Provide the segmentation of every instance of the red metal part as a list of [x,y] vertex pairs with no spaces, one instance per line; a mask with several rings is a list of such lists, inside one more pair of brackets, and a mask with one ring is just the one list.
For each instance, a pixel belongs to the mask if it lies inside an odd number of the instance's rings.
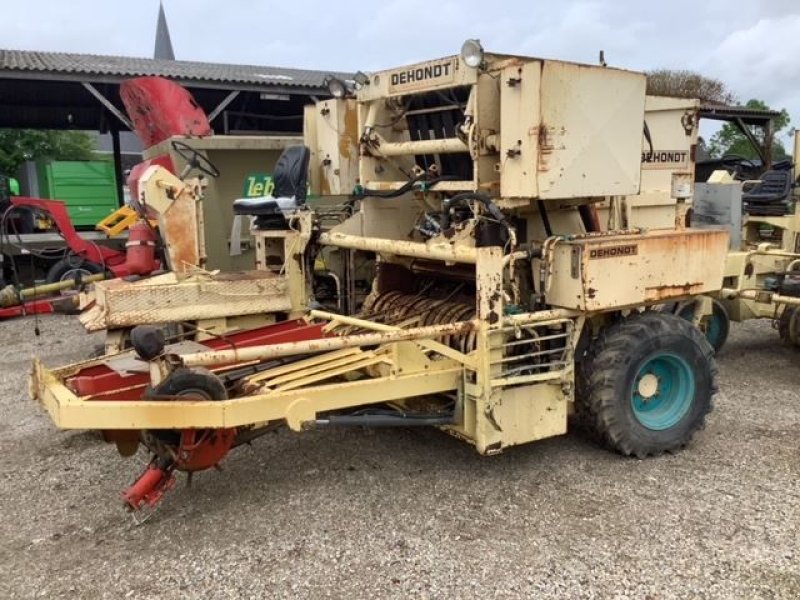
[[123,492],[122,497],[127,506],[136,511],[146,505],[153,507],[162,499],[163,495],[173,487],[176,481],[174,471],[170,468],[163,468],[154,461],[150,464],[142,475],[138,478],[136,482]]
[[138,275],[146,275],[158,269],[159,263],[156,258],[156,248],[158,241],[158,237],[147,221],[141,220],[130,228],[128,238],[126,245],[126,268],[131,274]]
[[[67,380],[67,385],[78,395],[88,397],[93,400],[127,400],[141,398],[150,381],[147,373],[138,373],[121,375],[104,364],[98,364],[81,370]],[[258,345],[311,340],[325,337],[322,324],[309,324],[299,319],[286,321],[228,335],[223,338],[215,338],[202,341],[203,345],[212,350],[234,347],[245,347]]]
[[205,114],[188,91],[178,84],[162,77],[142,77],[124,81],[120,87],[120,95],[127,112],[131,118],[136,132],[146,149],[176,135],[199,137],[212,135],[213,131]]
[[[55,200],[27,197],[13,197],[10,202],[16,206],[32,207],[48,213],[63,236],[71,253],[89,262],[102,266],[116,277],[126,277],[132,275],[146,275],[160,268],[160,263],[156,259],[157,234],[145,223],[135,225],[131,230],[125,252],[83,239],[73,226],[64,202]],[[170,159],[166,157],[165,163],[172,164]]]
[[180,444],[177,450],[176,468],[183,471],[200,471],[217,465],[227,454],[233,446],[237,431],[234,427],[229,429],[216,429],[200,430],[188,429],[182,431]]
[[35,300],[18,305],[4,308],[0,308],[0,320],[30,315],[41,314],[50,314],[56,312],[51,300]]
[[128,274],[123,267],[126,260],[126,253],[84,239],[76,231],[69,216],[65,203],[61,201],[20,196],[11,198],[12,205],[36,208],[44,212],[48,213],[63,236],[72,253],[88,261],[99,265],[103,265],[116,276],[124,276]]

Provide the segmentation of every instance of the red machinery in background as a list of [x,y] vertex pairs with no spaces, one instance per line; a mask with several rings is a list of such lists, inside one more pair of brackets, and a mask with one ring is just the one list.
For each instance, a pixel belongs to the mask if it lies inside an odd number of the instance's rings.
[[11,199],[12,206],[33,208],[48,214],[66,242],[70,255],[62,259],[51,268],[50,273],[59,272],[60,277],[48,277],[50,283],[68,278],[68,272],[99,273],[108,273],[113,277],[124,277],[132,275],[144,275],[158,269],[160,264],[156,258],[156,248],[159,236],[149,225],[146,220],[141,220],[130,229],[125,251],[117,250],[83,238],[75,229],[67,211],[66,204],[61,201],[19,196]]
[[214,134],[205,113],[186,89],[170,80],[159,77],[140,77],[123,82],[120,87],[120,95],[127,112],[132,120],[134,128],[144,147],[148,148],[174,136],[204,137]]
[[[66,205],[61,201],[27,197],[15,197],[10,200],[12,205],[11,209],[25,207],[46,213],[64,238],[69,253],[54,264],[49,270],[46,284],[23,289],[11,284],[0,289],[0,319],[9,318],[31,314],[43,314],[74,309],[74,300],[61,298],[60,293],[68,289],[77,289],[88,283],[109,277],[126,277],[134,275],[147,275],[160,269],[161,263],[158,253],[159,235],[146,219],[141,219],[130,228],[125,251],[117,250],[83,238],[75,229],[67,211]],[[49,293],[59,294],[52,298],[38,298]]]
[[[67,253],[48,270],[47,284],[74,281],[74,287],[80,287],[87,278],[102,274],[110,278],[147,275],[162,268],[158,250],[160,239],[158,233],[147,219],[147,209],[140,204],[138,181],[148,168],[154,165],[161,166],[175,174],[175,167],[169,155],[161,155],[137,164],[131,172],[127,182],[131,191],[132,206],[142,218],[129,229],[125,252],[83,238],[76,230],[69,216],[65,203],[55,200],[19,196],[11,199],[12,208],[28,208],[47,214],[63,237],[67,247]],[[200,137],[214,134],[206,115],[186,89],[170,80],[158,77],[142,77],[123,82],[120,88],[120,95],[137,134],[145,147],[150,147],[174,136]],[[30,314],[55,312],[54,300],[50,299],[25,300],[38,295],[36,288],[25,290],[6,285],[4,297],[0,297],[0,319]],[[194,156],[186,156],[190,164],[201,159]],[[178,154],[185,155],[177,147]]]

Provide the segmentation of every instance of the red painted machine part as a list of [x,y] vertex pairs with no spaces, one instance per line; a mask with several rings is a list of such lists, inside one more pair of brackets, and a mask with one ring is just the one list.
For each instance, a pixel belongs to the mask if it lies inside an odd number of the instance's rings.
[[0,320],[5,319],[23,316],[39,314],[50,314],[56,312],[51,300],[35,300],[18,305],[4,308],[0,308]]
[[164,469],[153,463],[151,463],[135,483],[122,493],[124,502],[133,510],[137,510],[146,505],[151,506],[155,506],[161,499],[165,493],[175,485],[176,479],[173,471]]
[[148,148],[177,135],[199,137],[212,135],[213,131],[206,115],[188,91],[180,85],[161,77],[142,77],[124,81],[120,87],[120,95],[128,115],[131,117],[135,131],[145,147]]
[[[126,375],[121,375],[103,363],[82,369],[75,375],[67,379],[67,384],[76,394],[96,401],[107,400],[127,400],[141,398],[149,382],[149,375],[145,373],[137,373]],[[308,324],[300,319],[286,321],[228,335],[224,339],[220,338],[206,340],[200,343],[213,351],[233,347],[239,348],[253,346],[320,339],[324,337],[323,324]]]
[[227,454],[233,446],[236,439],[237,428],[211,429],[203,430],[189,429],[181,431],[181,440],[177,451],[176,468],[183,471],[198,471],[210,468],[219,463]]
[[146,275],[158,269],[159,267],[159,262],[156,257],[156,252],[158,240],[158,236],[146,220],[141,220],[130,228],[128,238],[126,245],[126,261],[125,265],[130,274],[135,275]]
[[61,201],[20,196],[11,198],[11,203],[15,206],[33,207],[48,213],[63,236],[71,252],[87,261],[103,266],[117,276],[124,276],[128,273],[117,274],[116,270],[123,271],[126,258],[126,253],[84,239],[76,231],[69,216],[65,203]]

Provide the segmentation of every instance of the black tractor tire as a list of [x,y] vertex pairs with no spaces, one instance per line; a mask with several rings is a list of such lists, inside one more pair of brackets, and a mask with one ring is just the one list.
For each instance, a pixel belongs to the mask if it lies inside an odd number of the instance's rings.
[[[576,408],[580,422],[599,440],[620,454],[641,458],[680,450],[689,443],[694,433],[704,427],[705,419],[712,407],[714,397],[718,392],[717,370],[713,349],[699,329],[679,316],[655,311],[634,314],[605,328],[590,345],[586,355],[576,372],[577,384]],[[646,377],[648,385],[655,386],[650,393],[641,391]]]
[[83,275],[89,275],[103,273],[103,266],[73,256],[60,259],[51,266],[46,275],[46,283],[56,283],[62,281],[71,273],[79,272]]
[[798,337],[797,324],[794,325],[794,331],[792,331],[792,321],[796,319],[796,308],[792,306],[786,306],[778,319],[778,332],[781,339],[784,343],[797,347],[798,345]]

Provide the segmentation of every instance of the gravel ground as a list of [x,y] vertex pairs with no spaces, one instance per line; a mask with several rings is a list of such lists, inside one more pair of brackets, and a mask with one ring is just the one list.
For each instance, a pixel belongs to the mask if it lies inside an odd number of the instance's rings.
[[496,457],[480,457],[467,445],[433,430],[347,430],[272,434],[230,455],[222,472],[199,473],[192,488],[180,484],[146,525],[135,527],[120,506],[119,493],[138,473],[146,456],[123,459],[91,433],[56,431],[42,410],[28,399],[26,381],[30,355],[38,352],[52,366],[86,357],[99,339],[86,335],[72,317],[55,316],[41,319],[42,337],[34,338],[32,319],[0,324],[0,346],[6,349],[0,375],[0,478],[0,569],[0,597],[165,598],[380,597],[464,598],[468,597],[673,598],[800,598],[800,391],[800,352],[781,345],[766,321],[735,326],[729,343],[719,356],[723,392],[706,428],[683,454],[639,461],[608,453],[575,434],[514,449]]

